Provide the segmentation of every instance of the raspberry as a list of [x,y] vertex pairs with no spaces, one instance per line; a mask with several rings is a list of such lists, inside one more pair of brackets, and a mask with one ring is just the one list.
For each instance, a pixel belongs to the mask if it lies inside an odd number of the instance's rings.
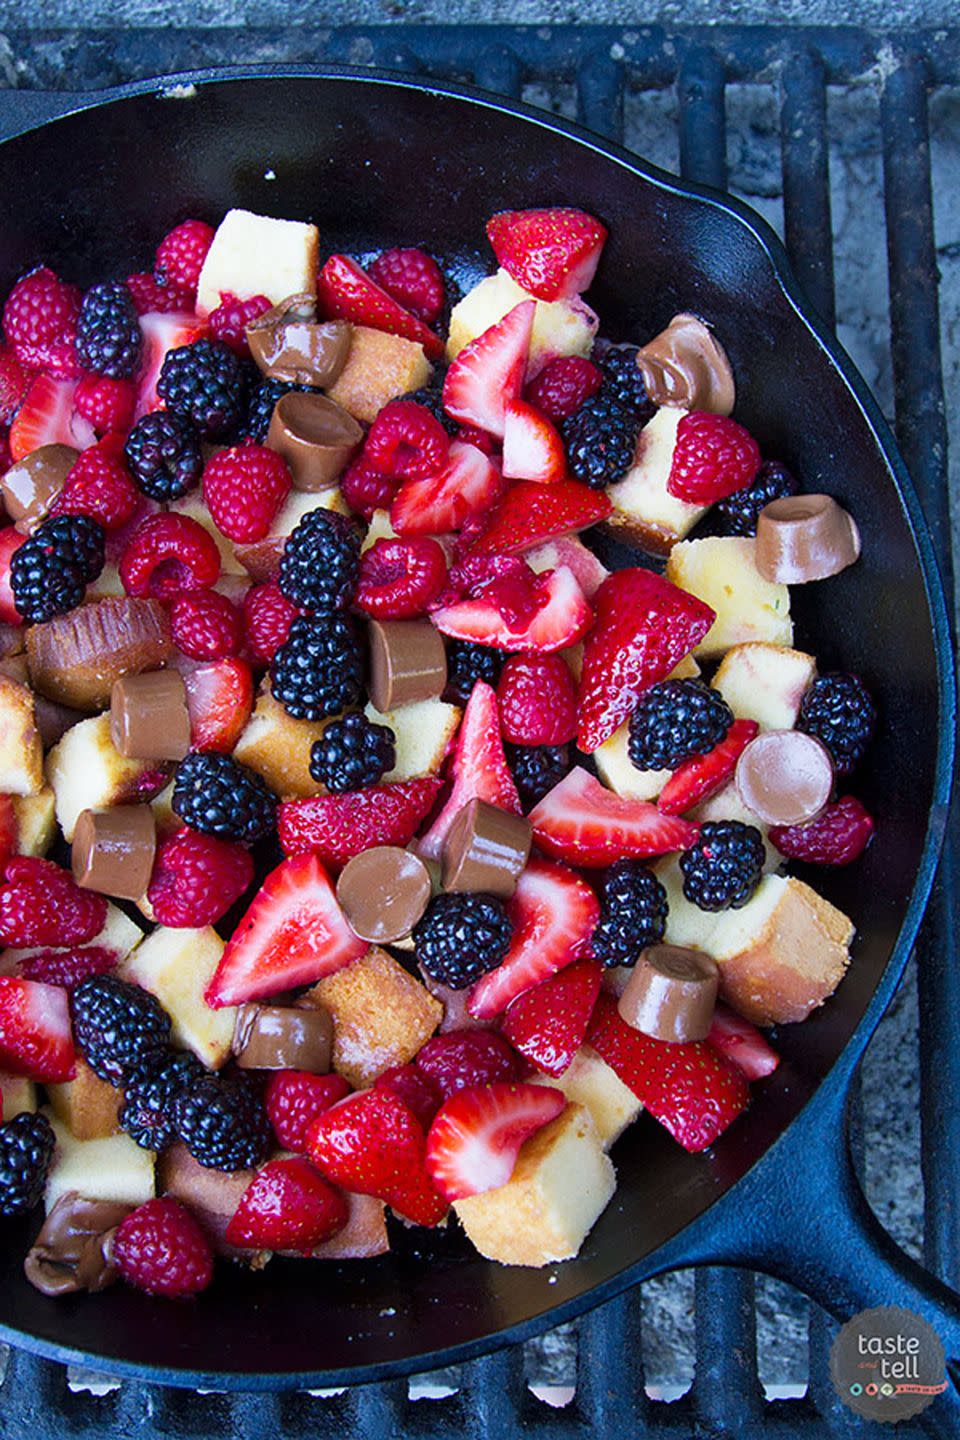
[[[457,430],[455,438],[462,443],[472,445],[489,457],[495,453],[495,443],[493,437],[486,431],[478,427],[470,425],[463,425]],[[477,521],[480,517],[474,515],[468,519],[467,524]]]
[[815,864],[841,866],[851,863],[861,855],[872,837],[874,826],[873,819],[860,802],[852,796],[845,796],[830,804],[818,818],[804,825],[785,827],[772,827],[769,833],[770,839],[780,853],[789,858]]
[[760,452],[756,442],[743,427],[728,417],[704,412],[691,412],[680,419],[667,487],[668,493],[688,503],[708,505],[750,485],[760,465]]
[[601,370],[589,360],[578,357],[560,357],[549,362],[527,388],[523,398],[556,424],[572,416],[588,400],[599,391],[604,378]]
[[160,285],[172,287],[186,292],[191,296],[195,296],[202,267],[214,235],[214,230],[207,223],[197,220],[187,220],[177,226],[167,234],[158,247],[155,257],[154,276]]
[[77,413],[89,421],[100,435],[118,432],[127,432],[132,424],[137,392],[132,381],[88,374],[79,381],[74,397],[74,407]]
[[435,260],[423,250],[416,248],[394,248],[381,253],[369,268],[370,277],[406,310],[428,325],[433,325],[442,311],[445,299],[445,287],[442,273]]
[[36,952],[20,962],[18,973],[26,978],[69,989],[73,988],[89,977],[105,973],[115,967],[118,961],[118,955],[116,951],[100,946],[91,946],[60,950],[54,949]]
[[239,654],[243,640],[243,629],[240,611],[227,597],[211,589],[180,593],[173,602],[170,612],[171,629],[174,642],[183,654],[198,661],[214,661]]
[[437,473],[442,467],[448,453],[450,441],[443,427],[427,408],[411,401],[396,400],[390,402],[380,410],[368,434],[363,453],[365,460],[376,469],[393,479],[424,479]]
[[369,521],[376,509],[389,509],[397,486],[393,480],[374,468],[362,453],[354,459],[340,478],[341,493],[350,509]]
[[83,945],[94,938],[104,926],[107,913],[107,901],[102,895],[79,889],[70,873],[48,860],[25,856],[14,856],[5,868],[5,882],[0,888],[0,944],[13,947]]
[[172,927],[202,927],[215,924],[243,894],[253,880],[253,860],[243,846],[184,828],[162,842],[158,848],[147,896],[159,924]]
[[374,1088],[389,1090],[403,1101],[427,1130],[440,1107],[443,1098],[437,1085],[429,1075],[413,1063],[393,1067],[383,1072],[374,1083]]
[[127,277],[126,284],[131,293],[138,315],[157,313],[191,312],[193,308],[193,298],[189,292],[174,287],[161,285],[151,272],[137,272]]
[[230,292],[222,292],[220,305],[209,316],[208,321],[212,335],[241,357],[247,358],[250,354],[244,327],[271,308],[271,301],[260,294],[242,301]]
[[139,504],[139,495],[124,466],[111,450],[102,443],[83,452],[71,468],[62,487],[49,506],[50,515],[85,515],[95,520],[107,531],[119,530],[131,520]]
[[163,513],[148,517],[134,533],[120,561],[120,577],[126,591],[130,595],[170,599],[183,591],[209,587],[215,583],[220,573],[220,553],[213,538],[196,520],[184,515]]
[[0,429],[0,474],[4,473],[13,464],[13,457],[10,449],[9,436],[9,431],[5,428]]
[[79,289],[62,281],[48,267],[40,267],[16,282],[6,301],[3,312],[4,333],[18,360],[29,369],[45,369],[55,378],[73,378],[77,372],[75,349],[77,319],[80,311],[81,293]]
[[243,1248],[295,1251],[307,1254],[346,1226],[350,1211],[346,1197],[326,1181],[308,1160],[297,1157],[269,1161],[258,1172],[244,1192],[226,1230],[227,1243]]
[[245,627],[248,653],[255,664],[265,665],[272,661],[278,649],[285,643],[291,625],[299,613],[296,607],[284,596],[275,581],[250,587],[243,599],[243,621]]
[[351,1087],[343,1077],[335,1073],[316,1075],[305,1071],[283,1070],[274,1072],[268,1081],[265,1094],[265,1106],[278,1141],[283,1148],[298,1153],[303,1153],[306,1147],[307,1131],[316,1117],[351,1092]]
[[237,543],[255,543],[266,536],[275,517],[290,491],[290,473],[284,460],[274,451],[256,443],[218,451],[207,463],[202,480],[203,496],[216,526],[228,538]]
[[433,1036],[424,1044],[415,1060],[416,1067],[431,1078],[445,1100],[459,1091],[493,1083],[518,1081],[526,1068],[505,1038],[496,1031],[479,1028],[455,1030]]
[[113,1245],[113,1260],[125,1280],[133,1286],[150,1294],[174,1298],[198,1293],[206,1289],[213,1277],[213,1254],[210,1244],[199,1223],[185,1207],[169,1196],[145,1202],[124,1218],[117,1230]]
[[519,654],[508,658],[501,675],[497,691],[503,737],[514,744],[555,746],[565,744],[575,737],[577,730],[577,691],[570,668],[558,654]]
[[404,540],[381,538],[362,554],[355,603],[366,614],[377,619],[406,619],[422,615],[444,587],[447,571],[445,556],[441,546],[432,538],[422,537]]
[[7,423],[13,418],[25,395],[29,384],[29,380],[20,362],[12,350],[4,348],[0,350],[0,421]]

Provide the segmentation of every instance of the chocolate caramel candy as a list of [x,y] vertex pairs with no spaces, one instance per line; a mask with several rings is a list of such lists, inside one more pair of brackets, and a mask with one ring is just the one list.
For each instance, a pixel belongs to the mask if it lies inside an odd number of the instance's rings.
[[119,678],[114,684],[111,693],[110,727],[112,743],[119,753],[128,758],[159,760],[180,760],[189,752],[191,735],[184,680],[176,670],[166,669]]
[[317,322],[315,297],[308,292],[287,297],[244,328],[251,355],[261,372],[268,378],[322,388],[335,382],[346,364],[351,342],[351,326],[343,321]]
[[41,446],[12,465],[0,479],[0,494],[9,517],[21,533],[28,534],[45,518],[50,504],[62,487],[80,452],[67,444],[54,443]]
[[47,1217],[24,1262],[24,1272],[29,1282],[42,1293],[51,1297],[83,1291],[98,1292],[108,1287],[118,1276],[111,1258],[111,1246],[116,1229],[133,1207],[122,1203],[84,1198],[77,1191],[69,1191],[61,1196]]
[[137,901],[145,895],[151,877],[156,847],[155,816],[149,804],[116,806],[101,810],[84,810],[77,820],[72,843],[72,871],[77,885],[110,896]]
[[738,760],[734,777],[737,791],[743,803],[768,826],[786,826],[806,823],[816,818],[826,806],[832,792],[834,777],[832,760],[825,746],[815,737],[798,730],[781,730],[760,733],[747,745]]
[[788,584],[807,583],[834,575],[855,563],[861,550],[859,530],[851,515],[830,496],[823,494],[802,494],[779,498],[765,506],[758,517],[755,560],[759,573],[769,581]]
[[619,1015],[631,1027],[653,1038],[674,1043],[682,1043],[705,1039],[709,1032],[715,1008],[719,983],[719,971],[714,959],[701,951],[663,944],[649,947],[641,952],[618,1002]]
[[519,877],[528,860],[532,839],[532,827],[525,817],[510,813],[475,797],[457,813],[445,840],[442,853],[441,883],[444,890],[488,893],[504,900],[513,895]]
[[330,1070],[333,1038],[333,1024],[329,1012],[323,1008],[301,1009],[286,1006],[245,1003],[239,1007],[236,1018],[233,1042],[233,1051],[238,1067],[265,1070],[297,1069],[316,1074],[326,1073]]
[[674,317],[666,328],[638,351],[637,360],[649,398],[657,406],[670,406],[728,416],[734,408],[735,388],[733,373],[725,352],[706,325],[691,313],[680,313]]
[[408,936],[425,911],[431,895],[430,875],[423,861],[409,851],[395,846],[376,846],[352,858],[341,872],[337,882],[337,898],[351,928],[359,938],[380,944],[398,941]]
[[324,395],[293,391],[278,399],[271,417],[266,444],[288,464],[294,488],[301,491],[314,492],[332,488],[363,438],[362,427],[348,412]]
[[427,620],[395,621],[373,621],[368,627],[370,666],[369,695],[375,708],[383,713],[413,702],[440,697],[446,685],[447,673],[446,654],[441,633]]

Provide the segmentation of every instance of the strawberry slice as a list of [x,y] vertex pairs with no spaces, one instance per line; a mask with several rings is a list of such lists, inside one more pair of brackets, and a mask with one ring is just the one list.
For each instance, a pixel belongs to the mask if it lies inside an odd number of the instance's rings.
[[570,207],[499,212],[487,224],[487,234],[499,263],[523,289],[543,300],[550,301],[575,296],[586,290],[593,280],[608,232],[604,225],[586,212]]
[[191,747],[196,750],[231,752],[251,715],[254,701],[254,687],[250,665],[242,659],[228,658],[207,664],[198,664],[176,657],[175,662],[184,679],[191,730]]
[[476,1019],[487,1020],[503,1012],[516,998],[584,955],[599,917],[599,905],[593,889],[582,878],[564,866],[536,859],[529,861],[506,908],[513,927],[511,945],[501,965],[482,978],[470,991],[467,1010]]
[[475,552],[516,554],[549,541],[584,530],[606,518],[612,512],[612,504],[606,494],[570,479],[561,479],[546,487],[531,481],[520,481],[510,489],[494,514],[490,524],[472,547]]
[[39,1082],[50,1083],[67,1081],[75,1075],[75,1058],[67,991],[61,987],[17,977],[3,976],[0,980],[0,1067]]
[[78,381],[56,380],[42,373],[34,379],[12,424],[8,438],[12,460],[17,461],[43,445],[58,443],[84,450],[96,442],[96,434],[90,422],[74,412],[74,399]]
[[140,325],[143,336],[143,352],[134,419],[139,420],[144,415],[162,407],[156,388],[165,357],[171,350],[189,345],[207,333],[207,324],[192,313],[181,311],[167,313],[153,312],[140,316]]
[[502,1031],[514,1048],[541,1071],[555,1077],[566,1071],[583,1042],[601,984],[602,968],[599,961],[586,958],[576,962],[518,997],[508,1008],[503,1018]]
[[504,476],[513,479],[522,479],[541,484],[556,482],[564,477],[566,466],[565,453],[561,436],[547,417],[523,400],[514,400],[507,405],[505,413],[502,466]]
[[721,1053],[750,1080],[757,1080],[772,1074],[780,1064],[780,1056],[774,1051],[758,1028],[723,1004],[717,1004],[707,1041],[713,1048]]
[[715,612],[700,599],[682,590],[655,573],[638,567],[615,571],[601,586],[595,598],[596,623],[585,645],[580,690],[579,749],[591,754],[632,712],[642,691],[662,679],[697,645],[713,624]]
[[667,781],[657,801],[657,807],[665,814],[677,815],[682,814],[720,789],[734,773],[739,756],[758,732],[759,727],[756,721],[748,719],[735,720],[724,739],[707,754],[692,756],[680,764]]
[[456,815],[471,799],[478,798],[509,812],[519,814],[521,810],[520,800],[503,749],[496,692],[486,682],[478,681],[474,686],[464,712],[450,770],[452,788],[448,800],[417,848],[422,857],[435,860],[439,858],[446,835]]
[[399,336],[421,344],[428,358],[437,359],[443,354],[444,344],[435,333],[403,307],[354,261],[342,254],[330,255],[317,278],[317,303],[323,318],[341,319]]
[[391,504],[390,515],[392,527],[401,535],[444,534],[460,529],[469,519],[494,505],[503,491],[504,482],[496,463],[473,445],[455,441],[450,446],[446,460],[437,473],[418,480],[407,480],[400,486]]
[[226,946],[213,977],[205,992],[206,1003],[215,1009],[277,994],[315,981],[338,970],[365,953],[368,946],[353,933],[341,911],[328,875],[318,856],[308,854],[287,859],[269,873]]
[[227,1227],[225,1237],[229,1244],[243,1248],[298,1251],[306,1254],[344,1228],[349,1217],[349,1205],[345,1196],[329,1184],[307,1160],[296,1157],[270,1161],[261,1168],[244,1191]]
[[475,426],[498,437],[504,437],[506,408],[510,402],[520,399],[526,367],[536,305],[532,299],[520,303],[461,350],[449,367],[443,384],[443,406],[451,417],[465,424]]
[[529,588],[532,601],[526,614],[518,614],[514,601],[515,587],[512,582],[509,592],[501,582],[493,582],[477,597],[434,611],[431,618],[443,634],[508,651],[552,652],[574,644],[586,634],[593,622],[593,613],[573,573],[564,566],[537,577]]
[[582,767],[575,767],[540,800],[529,815],[537,847],[546,855],[588,868],[601,868],[627,857],[643,858],[685,849],[695,842],[699,834],[699,826],[672,815],[664,815],[653,803],[623,797],[607,789]]
[[362,789],[346,793],[285,801],[279,808],[277,836],[286,855],[312,853],[331,866],[339,869],[352,857],[371,847],[383,845],[404,847],[412,839],[418,827],[434,804],[442,783],[438,777],[429,776]]
[[427,1138],[426,1165],[436,1190],[450,1202],[499,1188],[510,1181],[523,1142],[557,1117],[567,1104],[565,1096],[561,1090],[534,1084],[498,1084],[460,1091],[444,1103],[431,1126]]
[[654,1117],[690,1153],[705,1149],[745,1110],[749,1102],[749,1087],[745,1074],[706,1041],[679,1043],[665,1042],[645,1035],[626,1024],[618,1013],[616,998],[604,992],[599,995],[586,1039]]
[[[592,600],[600,586],[610,573],[593,552],[575,536],[566,536],[538,545],[535,549],[525,552],[524,560],[537,573],[562,567],[568,568],[574,575],[587,599]],[[473,558],[480,558],[474,550]]]
[[16,530],[15,526],[8,526],[0,529],[0,623],[18,626],[24,622],[15,607],[11,579],[11,563],[14,552],[23,544],[27,537]]

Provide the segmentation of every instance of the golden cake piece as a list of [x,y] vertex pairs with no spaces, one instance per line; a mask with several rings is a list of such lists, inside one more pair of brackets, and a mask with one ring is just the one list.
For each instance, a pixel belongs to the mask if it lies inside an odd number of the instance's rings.
[[2,1095],[2,1115],[0,1119],[5,1122],[22,1112],[35,1112],[37,1108],[37,1089],[35,1083],[27,1078],[5,1071],[0,1071],[0,1095]]
[[110,714],[106,712],[82,721],[71,727],[47,756],[46,767],[47,780],[54,790],[57,819],[66,840],[72,842],[76,821],[84,809],[100,809],[150,798],[141,793],[141,781],[151,773],[164,773],[164,767],[154,761],[125,758],[114,748],[110,731]]
[[79,1055],[76,1062],[76,1074],[73,1080],[57,1084],[47,1084],[46,1089],[50,1105],[58,1118],[77,1140],[84,1141],[101,1138],[115,1134],[119,1129],[118,1115],[123,1099],[122,1091],[103,1081]]
[[[589,354],[598,328],[598,317],[579,296],[553,301],[537,300],[529,353],[528,376],[538,373],[550,360],[565,356],[585,356]],[[462,348],[495,324],[520,303],[534,298],[518,284],[506,270],[500,268],[493,274],[482,279],[454,307],[451,314],[446,351],[447,359],[452,361]]]
[[52,787],[45,785],[34,795],[14,798],[13,803],[17,826],[17,854],[36,857],[44,857],[55,839],[56,829],[55,797]]
[[432,373],[432,367],[419,343],[364,326],[354,326],[350,351],[345,368],[327,392],[330,398],[347,410],[357,419],[369,424],[390,400],[419,389],[427,383]]
[[627,1127],[635,1121],[643,1110],[643,1106],[634,1094],[591,1046],[585,1044],[580,1047],[566,1071],[559,1077],[537,1076],[535,1082],[561,1090],[570,1102],[583,1106],[590,1112],[604,1149],[609,1149]]
[[140,985],[155,996],[171,1017],[173,1043],[190,1049],[209,1068],[220,1068],[230,1055],[237,1007],[211,1008],[204,999],[204,992],[216,969],[224,949],[224,943],[212,926],[200,928],[172,928],[157,926],[128,958],[119,971],[120,977]]
[[762,730],[792,729],[796,723],[801,701],[816,672],[816,662],[813,656],[789,647],[762,641],[752,641],[733,646],[723,658],[711,682],[712,687],[720,691],[736,718],[755,719]]
[[260,775],[280,798],[313,796],[326,793],[324,786],[310,776],[309,764],[312,745],[322,734],[330,719],[312,721],[294,718],[271,694],[269,680],[265,678],[250,719],[241,734],[234,749],[234,757]]
[[383,778],[384,782],[400,781],[437,774],[452,746],[461,720],[462,709],[436,698],[413,702],[386,713],[379,712],[369,701],[365,708],[366,715],[374,723],[387,726],[395,733],[395,765]]
[[222,293],[229,293],[242,300],[263,294],[273,305],[293,295],[315,293],[318,261],[319,232],[315,224],[260,215],[243,209],[236,208],[227,212],[217,228],[200,273],[196,306],[198,315],[204,318],[220,304]]
[[686,502],[670,494],[667,488],[680,421],[687,412],[678,408],[662,407],[639,433],[632,467],[623,478],[605,489],[615,509],[603,524],[615,537],[635,545],[652,554],[667,555],[674,544],[685,537],[709,507]]
[[349,1214],[346,1226],[340,1231],[313,1251],[311,1258],[336,1260],[372,1258],[387,1252],[391,1248],[386,1223],[386,1208],[383,1202],[374,1197],[356,1194],[347,1194]]
[[227,1243],[225,1232],[244,1192],[256,1175],[256,1170],[221,1171],[201,1165],[181,1142],[176,1142],[157,1158],[157,1187],[159,1192],[173,1197],[185,1205],[200,1223],[217,1253],[245,1263],[252,1269],[263,1269],[272,1254],[269,1250],[242,1249]]
[[708,537],[703,539],[676,543],[670,553],[666,570],[667,580],[700,598],[716,612],[716,619],[707,634],[692,652],[700,659],[716,659],[734,646],[749,641],[765,641],[778,646],[791,646],[793,638],[789,591],[787,586],[766,581],[755,567],[755,539],[740,537]]
[[136,1206],[153,1197],[155,1154],[141,1147],[123,1132],[101,1138],[86,1140],[77,1139],[51,1109],[47,1111],[56,1139],[54,1159],[46,1181],[45,1206],[48,1214],[61,1196],[73,1190],[87,1199],[116,1201]]
[[36,721],[34,696],[30,688],[0,673],[0,792],[17,796],[32,796],[43,788],[43,747]]

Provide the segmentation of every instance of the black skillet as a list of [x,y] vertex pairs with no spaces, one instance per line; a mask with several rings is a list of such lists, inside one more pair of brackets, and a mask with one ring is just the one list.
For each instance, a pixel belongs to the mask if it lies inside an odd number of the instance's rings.
[[[331,1266],[276,1261],[256,1277],[225,1265],[210,1292],[185,1306],[152,1300],[121,1287],[93,1298],[46,1300],[23,1280],[21,1264],[33,1224],[9,1225],[0,1259],[0,1336],[53,1357],[174,1384],[245,1388],[336,1385],[433,1368],[535,1334],[666,1268],[716,1261],[762,1268],[799,1286],[839,1318],[880,1303],[901,1303],[930,1318],[951,1356],[960,1358],[960,1300],[901,1253],[870,1216],[848,1163],[843,1109],[850,1077],[902,974],[933,879],[952,766],[955,722],[953,669],[942,591],[917,498],[878,409],[840,349],[805,313],[781,246],[766,225],[743,206],[687,185],[551,116],[471,92],[372,72],[297,68],[277,74],[221,72],[180,78],[188,91],[153,82],[83,99],[81,109],[0,144],[0,193],[7,198],[0,238],[0,293],[23,271],[43,260],[82,284],[144,267],[160,234],[187,215],[217,221],[230,205],[320,223],[323,248],[365,253],[395,243],[427,244],[465,287],[491,266],[482,223],[496,209],[568,203],[602,216],[611,233],[591,297],[608,336],[649,337],[679,309],[692,309],[714,324],[738,377],[738,417],[757,435],[765,453],[788,461],[809,489],[829,490],[855,514],[863,535],[863,559],[839,578],[794,592],[798,639],[828,666],[859,671],[880,702],[881,728],[857,789],[878,820],[877,839],[858,866],[814,877],[818,888],[857,920],[852,969],[834,998],[807,1022],[775,1037],[784,1060],[774,1078],[757,1087],[751,1110],[707,1154],[689,1157],[651,1121],[641,1120],[614,1149],[620,1188],[575,1261],[538,1271],[497,1267],[477,1257],[456,1233],[399,1237],[389,1258]],[[603,546],[607,562],[636,563],[624,548]]]

